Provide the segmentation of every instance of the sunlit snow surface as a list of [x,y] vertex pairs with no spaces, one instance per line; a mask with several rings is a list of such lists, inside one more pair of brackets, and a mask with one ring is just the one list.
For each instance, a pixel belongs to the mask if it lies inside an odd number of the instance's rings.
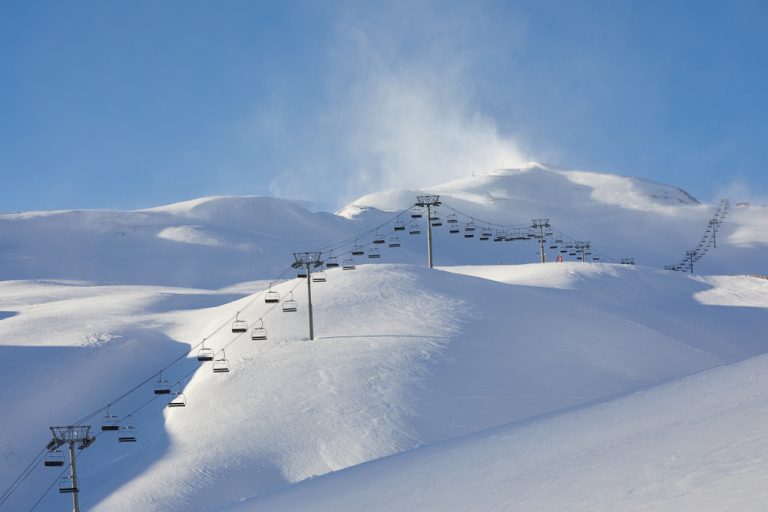
[[[79,458],[83,490],[81,498],[89,510],[208,510],[284,488],[289,484],[382,457],[495,427],[606,400],[764,352],[768,281],[740,277],[698,278],[648,269],[606,265],[552,263],[519,268],[504,266],[435,270],[409,266],[361,266],[354,271],[329,270],[327,283],[315,285],[317,341],[307,342],[305,316],[276,311],[264,317],[271,339],[255,343],[244,336],[227,350],[233,372],[215,376],[206,362],[185,385],[187,408],[165,410],[161,399],[135,416],[141,439],[136,445],[119,445],[105,434]],[[3,398],[5,412],[2,435],[3,482],[46,442],[45,427],[79,418],[156,370],[250,301],[248,296],[230,303],[244,287],[219,291],[123,286],[98,287],[48,282],[6,282],[0,309],[14,314],[0,321],[4,368],[1,385],[16,392]],[[19,503],[26,503],[51,480],[51,472],[40,467],[19,492]],[[150,384],[111,411],[117,414],[152,397]],[[267,305],[258,299],[240,316],[252,322],[264,314]],[[276,288],[283,292],[294,287],[299,302],[305,302],[304,284],[292,279]],[[165,375],[172,380],[199,364],[186,360]],[[51,493],[41,510],[57,510],[66,498]],[[234,336],[226,330],[208,340],[216,348]],[[516,472],[532,459],[516,455]],[[731,300],[734,282],[743,293]],[[517,498],[504,493],[501,504]],[[262,282],[244,286],[261,290]],[[750,304],[738,303],[746,293]]]
[[[326,245],[372,227],[412,204],[416,191],[388,191],[360,198],[336,216],[268,197],[212,197],[136,212],[85,211],[0,214],[0,304],[0,490],[4,490],[50,439],[48,426],[72,424],[144,381],[143,386],[111,406],[111,414],[124,415],[142,406],[134,417],[140,442],[121,445],[107,432],[77,458],[85,511],[330,510],[759,510],[768,499],[760,466],[768,455],[761,433],[767,416],[764,378],[768,345],[768,281],[742,274],[765,273],[768,215],[763,206],[733,204],[715,248],[698,264],[695,276],[659,270],[696,244],[713,210],[674,187],[621,177],[535,165],[487,173],[432,188],[452,208],[494,222],[524,222],[548,216],[555,227],[613,256],[635,256],[639,266],[576,262],[536,264],[539,249],[532,243],[467,242],[435,230],[435,270],[424,269],[425,238],[402,235],[403,250],[386,249],[382,265],[359,265],[355,271],[328,270],[328,282],[313,285],[316,341],[307,340],[306,285],[289,270],[273,289],[296,296],[300,311],[286,314],[263,303],[263,289],[293,261],[292,252]],[[28,510],[60,474],[39,464],[1,510]],[[162,376],[173,382],[181,378],[188,407],[169,409],[151,393],[156,371],[182,355]],[[216,375],[189,350],[205,337],[207,346],[225,350],[233,371]],[[252,326],[262,317],[270,339],[257,342],[231,334],[230,324],[236,312]],[[35,510],[54,511],[69,506],[53,487]],[[98,430],[102,410],[87,421]]]

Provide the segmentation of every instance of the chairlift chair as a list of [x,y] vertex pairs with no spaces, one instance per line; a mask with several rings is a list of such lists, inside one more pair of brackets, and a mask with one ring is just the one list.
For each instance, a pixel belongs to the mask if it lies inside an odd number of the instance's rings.
[[365,253],[363,247],[357,244],[356,243],[351,252],[352,256],[363,256]]
[[411,209],[411,218],[422,218],[423,212],[421,208],[419,207],[415,207]]
[[456,213],[455,215],[455,212],[447,216],[446,222],[449,224],[456,224],[458,223],[458,219]]
[[254,327],[251,332],[251,339],[254,341],[267,340],[267,331],[263,324],[263,320],[259,318],[259,325]]
[[159,395],[171,394],[171,382],[167,381],[162,378],[162,373],[160,373],[159,378],[154,387],[154,394]]
[[324,271],[317,271],[312,273],[312,282],[319,283],[326,282],[327,278],[326,275]]
[[111,415],[109,406],[108,405],[106,415],[102,418],[101,431],[118,431],[120,428],[119,421],[119,417],[115,415]]
[[299,269],[297,271],[297,278],[306,278],[308,274],[307,273],[307,269],[304,267],[299,267]]
[[430,218],[431,225],[434,227],[438,227],[442,226],[442,222],[441,219],[438,215],[434,215],[436,216]]
[[420,235],[421,233],[420,226],[419,228],[418,224],[412,223],[409,229],[409,234],[412,235]]
[[461,231],[460,230],[457,225],[453,224],[449,229],[449,233],[452,234],[457,234]]
[[347,258],[349,259],[344,260],[342,267],[343,270],[354,270],[356,269],[355,260],[351,258]]
[[213,350],[203,345],[198,352],[197,356],[197,360],[202,362],[209,361],[213,360],[214,354]]
[[226,373],[230,371],[230,367],[229,362],[226,358],[225,352],[222,348],[222,354],[221,358],[215,360],[213,364],[213,373]]
[[471,221],[467,223],[465,227],[465,231],[470,232],[474,232],[476,228],[475,227],[474,223]]
[[137,433],[132,421],[132,416],[128,416],[129,425],[125,426],[119,431],[118,438],[118,442],[122,443],[133,442],[137,442]]
[[298,307],[297,302],[293,297],[293,292],[290,291],[289,298],[284,301],[282,305],[282,312],[296,312]]
[[65,461],[64,454],[60,449],[56,448],[47,452],[44,459],[44,467],[60,467],[64,466]]
[[399,220],[395,222],[394,227],[394,231],[403,231],[406,229],[405,224],[403,221]]
[[279,302],[280,300],[280,296],[278,292],[276,291],[271,290],[271,285],[270,285],[267,292],[265,294],[264,298],[264,302],[268,304],[274,304]]
[[334,256],[329,256],[325,263],[326,267],[330,269],[331,268],[335,268],[339,267],[338,259]]
[[373,244],[375,244],[377,245],[386,243],[386,241],[384,237],[377,233],[373,240]]
[[371,259],[377,259],[381,258],[381,255],[379,249],[375,247],[371,247],[368,252],[368,258]]
[[397,248],[401,247],[400,239],[396,236],[391,236],[393,237],[390,237],[388,246],[391,248]]
[[248,326],[246,320],[239,320],[239,312],[238,312],[234,321],[232,325],[232,333],[243,333],[247,331]]
[[80,492],[78,488],[75,484],[74,480],[72,476],[65,476],[60,479],[59,488],[59,493],[65,494],[70,493],[68,494]]
[[181,384],[178,385],[179,390],[172,399],[168,402],[167,406],[171,408],[182,407],[186,407],[186,399],[184,394],[181,390]]

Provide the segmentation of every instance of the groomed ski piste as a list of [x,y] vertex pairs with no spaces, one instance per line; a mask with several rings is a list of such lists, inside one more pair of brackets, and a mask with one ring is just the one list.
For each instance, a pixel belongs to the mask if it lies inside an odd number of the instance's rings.
[[[705,274],[663,271],[657,263],[675,261],[689,240],[695,243],[712,209],[675,188],[654,184],[626,191],[633,180],[609,175],[583,175],[559,192],[546,180],[560,179],[566,171],[543,171],[532,164],[531,169],[493,173],[431,189],[459,211],[498,222],[550,216],[554,225],[612,254],[636,256],[638,265],[597,262],[536,263],[535,241],[498,250],[436,233],[436,269],[425,268],[423,235],[384,255],[380,264],[359,260],[354,271],[327,269],[325,283],[312,283],[316,340],[307,340],[306,280],[287,275],[271,287],[284,298],[292,291],[299,310],[291,314],[263,301],[273,267],[290,262],[289,244],[295,251],[322,246],[375,227],[379,220],[407,207],[411,192],[390,191],[356,201],[337,216],[314,214],[286,202],[269,199],[270,208],[289,208],[292,216],[217,219],[229,199],[204,200],[161,208],[163,223],[141,214],[142,231],[124,223],[137,212],[17,214],[0,218],[5,240],[26,240],[26,248],[3,246],[24,278],[0,282],[0,405],[0,491],[11,485],[50,440],[49,425],[68,425],[86,416],[99,437],[77,457],[81,507],[94,511],[325,510],[758,510],[768,499],[763,467],[768,454],[763,428],[768,412],[765,370],[768,347],[768,280],[751,276],[765,259],[764,207],[736,204],[721,228],[721,245],[700,262]],[[109,264],[76,275],[59,273],[55,260],[36,260],[35,238],[54,229],[44,218],[88,240],[86,249],[113,235],[114,218],[131,242],[116,249],[127,263],[108,280]],[[0,510],[61,510],[70,498],[57,492],[59,469],[38,465],[0,503]],[[249,263],[250,269],[228,269],[227,253],[254,255],[243,232],[291,235]],[[110,402],[110,414],[132,417],[137,443],[117,443],[115,433],[97,430]],[[158,370],[186,396],[186,407],[169,408],[151,392]],[[230,326],[237,312],[252,328],[261,319],[268,332],[267,341],[231,333]],[[212,363],[195,360],[202,339],[231,365],[229,373],[212,373]],[[635,220],[634,238],[606,221],[582,232],[580,228],[610,212]],[[194,253],[178,264],[190,272],[209,272],[183,286],[170,276],[173,259]],[[61,216],[112,219],[100,231],[62,222]],[[579,195],[586,178],[610,182],[613,191]],[[501,185],[538,205],[500,201]],[[142,252],[158,259],[159,275],[142,268],[152,263],[134,261]],[[244,209],[266,204],[261,198],[232,199]],[[559,198],[546,205],[541,188],[545,183]],[[183,224],[202,206],[209,212]],[[653,252],[653,265],[643,263],[643,255]],[[663,223],[672,226],[652,239]]]

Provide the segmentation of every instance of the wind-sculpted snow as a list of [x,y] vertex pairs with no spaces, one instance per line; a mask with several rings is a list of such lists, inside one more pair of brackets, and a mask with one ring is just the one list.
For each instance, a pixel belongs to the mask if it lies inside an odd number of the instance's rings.
[[[314,285],[317,341],[306,340],[305,285],[294,279],[274,287],[283,295],[292,288],[301,306],[298,313],[269,312],[260,295],[240,316],[251,323],[263,316],[270,339],[256,343],[244,336],[226,349],[233,370],[228,374],[212,374],[209,364],[195,362],[194,353],[163,375],[172,381],[200,366],[183,388],[188,406],[169,410],[158,400],[135,416],[141,439],[136,445],[119,445],[105,433],[78,458],[84,507],[97,511],[205,511],[270,494],[312,477],[491,428],[605,400],[765,352],[766,280],[747,278],[702,279],[621,265],[556,264],[450,269],[459,273],[399,265],[363,265],[354,271],[328,270],[328,282]],[[95,287],[84,284],[11,282],[4,284],[0,310],[17,313],[0,321],[1,356],[7,369],[0,376],[0,385],[16,392],[0,398],[5,412],[0,435],[0,483],[9,482],[47,440],[46,427],[53,424],[67,423],[104,404],[175,358],[251,302],[250,295],[229,303],[234,293],[264,289],[261,282],[215,292],[135,286]],[[54,477],[39,467],[14,496],[14,511],[36,499]],[[120,415],[151,398],[151,382],[110,410]],[[59,510],[66,498],[52,493],[41,504],[40,510]],[[206,341],[217,349],[234,336],[225,329]],[[733,286],[752,294],[746,307],[727,289]],[[221,306],[188,310],[206,296]]]

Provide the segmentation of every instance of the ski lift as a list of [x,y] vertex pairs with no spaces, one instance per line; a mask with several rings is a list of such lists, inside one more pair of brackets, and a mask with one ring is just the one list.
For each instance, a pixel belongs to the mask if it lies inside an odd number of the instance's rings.
[[163,379],[162,374],[163,373],[159,373],[159,378],[154,387],[154,394],[159,395],[170,394],[171,390],[171,383]]
[[339,267],[338,259],[334,256],[330,255],[328,259],[326,260],[325,264],[327,268],[334,268]]
[[297,278],[306,278],[308,274],[307,273],[307,269],[304,267],[299,267],[299,269],[297,271]]
[[594,260],[592,261],[600,261],[600,257],[596,256],[595,255],[592,259]]
[[262,319],[259,319],[259,326],[252,327],[251,336],[252,341],[267,340],[267,330],[264,328]]
[[233,333],[243,333],[247,331],[248,326],[246,320],[239,320],[239,312],[236,313],[236,318],[233,323],[231,329]]
[[560,249],[559,253],[560,251],[560,253],[564,254],[568,252],[567,249]]
[[376,259],[381,258],[381,255],[379,249],[375,247],[371,247],[368,252],[368,258],[371,259]]
[[356,243],[351,252],[352,256],[363,256],[365,253],[363,247]]
[[416,223],[412,223],[409,230],[409,234],[412,235],[420,235],[421,233],[420,227]]
[[549,248],[552,249],[557,249],[558,246],[553,243],[554,244],[550,244]]
[[476,228],[475,227],[474,223],[471,221],[466,224],[465,229],[466,232],[474,232]]
[[561,239],[555,239],[554,243],[560,245],[564,244],[563,243],[563,240]]
[[293,292],[290,291],[289,298],[284,301],[282,305],[282,312],[297,312],[297,301],[293,297]]
[[110,407],[108,404],[106,414],[102,419],[101,430],[104,431],[116,431],[120,429],[119,422],[119,417],[115,415],[110,415]]
[[451,214],[447,216],[446,222],[449,224],[456,224],[458,223],[458,219],[456,214],[454,210],[454,213]]
[[411,211],[411,218],[422,218],[422,209],[419,207],[413,207]]
[[499,242],[506,241],[507,237],[506,238],[506,233],[502,230],[497,230],[493,240],[495,241],[493,242]]
[[72,476],[65,476],[60,479],[59,488],[59,493],[65,494],[66,493],[75,493],[79,492],[79,491]]
[[128,416],[129,424],[121,429],[118,435],[118,442],[122,443],[131,442],[137,442],[137,433],[135,428],[132,422],[132,416]]
[[400,239],[396,236],[391,236],[393,237],[390,237],[388,246],[391,248],[397,248],[401,247]]
[[430,218],[431,225],[434,227],[438,227],[442,226],[442,222],[440,218],[436,213],[435,216]]
[[201,348],[198,352],[197,356],[197,360],[202,362],[209,361],[213,360],[214,354],[213,350],[211,348],[205,347],[205,340],[203,340]]
[[179,382],[178,386],[179,390],[172,399],[168,402],[167,406],[172,408],[179,407],[186,407],[186,399],[184,394],[181,389],[181,385]]
[[377,244],[376,245],[387,243],[386,242],[385,238],[378,233],[377,233],[373,240],[373,244]]
[[64,454],[60,449],[56,448],[47,452],[44,459],[44,467],[60,467],[64,466],[65,459]]
[[394,231],[403,231],[407,228],[405,228],[405,224],[403,221],[399,220],[397,222],[396,220],[394,227]]
[[326,282],[327,279],[324,271],[317,271],[312,273],[312,282],[319,283]]
[[221,350],[222,354],[221,358],[215,360],[213,364],[213,373],[226,373],[230,371],[230,367],[229,362],[226,358],[224,349]]
[[576,252],[569,252],[568,255],[571,256],[576,256]]
[[[270,304],[278,303],[280,300],[280,296],[278,292],[271,290],[271,285],[270,283],[268,290],[265,294],[264,298],[264,302]],[[234,330],[233,328],[233,332],[235,332]],[[246,328],[247,330],[247,325]]]
[[349,259],[344,260],[342,267],[343,270],[354,270],[356,269],[355,260],[351,258],[347,258]]
[[460,229],[454,224],[450,226],[449,231],[450,234],[458,234],[460,231]]

